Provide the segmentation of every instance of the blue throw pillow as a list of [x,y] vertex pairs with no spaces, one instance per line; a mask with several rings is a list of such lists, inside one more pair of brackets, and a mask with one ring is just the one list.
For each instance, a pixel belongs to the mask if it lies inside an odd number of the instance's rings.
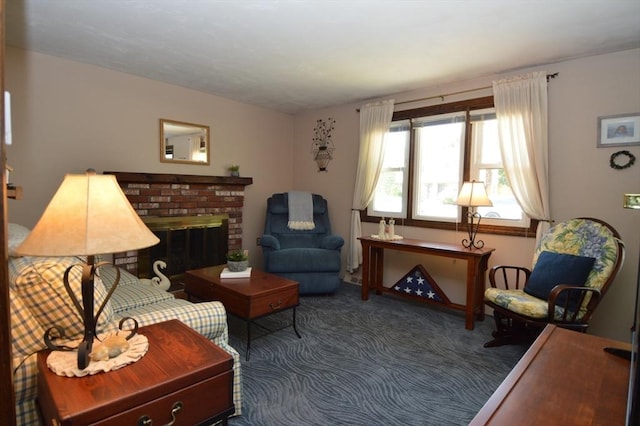
[[[595,259],[591,257],[585,257],[567,254],[543,251],[539,256],[535,266],[527,283],[524,289],[525,292],[541,299],[547,300],[551,291],[556,285],[563,284],[578,286],[584,286],[590,272],[593,266]],[[574,311],[578,308],[578,293],[569,298],[568,309]],[[563,306],[567,295],[562,293],[556,300],[556,304]]]

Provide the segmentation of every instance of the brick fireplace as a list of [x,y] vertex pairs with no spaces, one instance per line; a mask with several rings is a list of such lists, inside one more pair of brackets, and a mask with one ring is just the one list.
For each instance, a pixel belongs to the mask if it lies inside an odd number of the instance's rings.
[[[139,173],[107,171],[103,173],[114,175],[131,204],[143,221],[155,220],[156,218],[169,217],[221,216],[227,217],[227,248],[230,250],[242,248],[242,216],[245,186],[252,185],[252,178],[170,174]],[[138,276],[138,251],[114,254],[114,263]]]

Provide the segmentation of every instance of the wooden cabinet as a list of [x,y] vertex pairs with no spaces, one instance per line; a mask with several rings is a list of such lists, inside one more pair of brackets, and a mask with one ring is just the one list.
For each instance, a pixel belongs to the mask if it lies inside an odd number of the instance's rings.
[[560,425],[568,426],[597,425],[624,425],[629,377],[629,361],[604,351],[605,347],[629,349],[629,344],[564,329],[549,324],[472,421],[471,426],[491,425],[495,426]]
[[140,328],[139,333],[147,337],[149,341],[149,350],[141,360],[117,370],[79,378],[58,376],[46,367],[47,351],[38,354],[38,400],[45,425],[135,425],[147,418],[154,424],[168,424],[175,416],[176,424],[195,425],[218,420],[224,420],[234,412],[232,356],[178,320],[173,320]]

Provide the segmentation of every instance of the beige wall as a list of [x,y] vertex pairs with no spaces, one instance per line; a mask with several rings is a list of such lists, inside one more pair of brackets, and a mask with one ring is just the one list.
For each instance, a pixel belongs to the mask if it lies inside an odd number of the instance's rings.
[[[493,80],[534,70],[545,70],[549,73],[559,72],[558,77],[549,82],[549,165],[552,217],[557,221],[580,216],[591,216],[605,220],[619,231],[627,247],[627,260],[618,278],[596,313],[589,332],[628,341],[640,245],[640,212],[622,208],[623,193],[640,193],[640,145],[623,148],[596,148],[597,118],[602,116],[640,111],[640,50],[636,49],[617,53],[574,60],[497,76],[493,76],[385,97],[399,102],[489,86]],[[295,120],[295,143],[294,188],[315,191],[325,195],[329,200],[334,230],[345,237],[349,236],[349,216],[358,151],[359,118],[356,110],[360,103],[298,114]],[[386,257],[385,284],[392,285],[418,262],[424,262],[430,272],[453,301],[464,301],[464,262],[412,256],[390,252]],[[480,235],[487,245],[497,249],[490,259],[490,266],[501,264],[530,265],[534,246],[534,239],[487,235]],[[333,140],[336,148],[328,173],[316,173],[310,150],[311,140],[316,120],[334,117],[336,121]],[[460,232],[419,229],[395,225],[401,235],[438,241],[457,242],[465,236]],[[632,168],[619,171],[609,168],[609,155],[621,149],[629,149],[639,160]],[[444,102],[489,95],[492,90],[487,89],[448,97]],[[397,110],[441,103],[439,98],[434,100],[397,105]],[[376,233],[375,225],[363,224],[364,234]]]
[[[262,256],[255,244],[256,237],[262,233],[265,200],[270,193],[289,190],[292,174],[293,116],[150,80],[36,53],[8,48],[5,64],[6,88],[12,93],[13,145],[7,148],[8,162],[14,169],[10,180],[24,188],[24,199],[9,202],[9,220],[33,227],[66,173],[81,173],[91,166],[98,171],[114,171],[211,175],[228,175],[226,168],[233,163],[241,164],[240,175],[253,177],[254,183],[245,189],[245,211],[249,213],[244,224],[243,235],[246,247],[252,250],[252,256]],[[159,118],[190,122],[211,126],[212,164],[208,166],[160,163],[159,158]]]
[[[98,170],[224,175],[228,164],[240,163],[242,175],[254,177],[254,184],[247,187],[243,236],[256,264],[261,264],[262,257],[254,239],[262,233],[265,200],[271,193],[296,189],[319,193],[328,198],[334,231],[347,238],[358,149],[359,118],[355,104],[306,112],[291,116],[150,80],[35,53],[8,48],[6,62],[6,86],[12,93],[14,145],[7,148],[8,163],[15,168],[10,180],[24,187],[25,199],[9,203],[9,219],[31,227],[40,215],[66,172],[78,173],[90,166]],[[619,277],[596,314],[591,332],[624,340],[628,339],[640,244],[640,212],[622,209],[622,194],[626,192],[640,193],[640,163],[627,170],[618,171],[608,168],[609,157],[617,148],[596,148],[597,116],[640,111],[640,49],[553,64],[539,69],[561,74],[549,84],[551,210],[554,219],[561,220],[576,216],[594,216],[609,222],[621,233],[628,247],[627,261]],[[158,118],[166,118],[205,124],[212,128],[212,166],[169,165],[159,162]],[[422,260],[452,300],[459,301],[465,295],[461,283],[462,262],[389,255],[387,261],[397,266],[386,268],[385,281],[390,284]],[[530,264],[534,239],[481,235],[486,244],[497,249],[489,264]],[[318,173],[310,150],[316,119],[336,118],[333,137],[336,149],[327,173]],[[397,102],[488,86],[503,74],[393,95]],[[457,242],[463,238],[463,232],[427,230],[400,226],[397,232],[406,236],[441,241]],[[491,94],[489,89],[445,98],[445,102]],[[442,102],[433,100],[396,106],[403,109]],[[364,224],[364,234],[376,232],[370,224]],[[640,146],[627,148],[640,158]]]

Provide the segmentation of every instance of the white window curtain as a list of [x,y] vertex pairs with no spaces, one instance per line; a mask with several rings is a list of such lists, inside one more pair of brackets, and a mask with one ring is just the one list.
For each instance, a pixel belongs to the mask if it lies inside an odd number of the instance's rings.
[[351,214],[351,225],[349,243],[349,249],[347,257],[347,271],[352,272],[362,264],[362,248],[358,238],[362,236],[360,217],[360,211],[366,208],[371,202],[383,163],[383,140],[391,122],[394,106],[394,99],[380,102],[367,104],[360,109],[360,138],[359,155]]
[[548,124],[547,101],[547,72],[533,72],[525,75],[493,82],[494,101],[497,119],[500,145],[504,170],[516,199],[525,213],[531,218],[539,220],[536,236],[538,241],[549,228],[550,218],[548,176]]

